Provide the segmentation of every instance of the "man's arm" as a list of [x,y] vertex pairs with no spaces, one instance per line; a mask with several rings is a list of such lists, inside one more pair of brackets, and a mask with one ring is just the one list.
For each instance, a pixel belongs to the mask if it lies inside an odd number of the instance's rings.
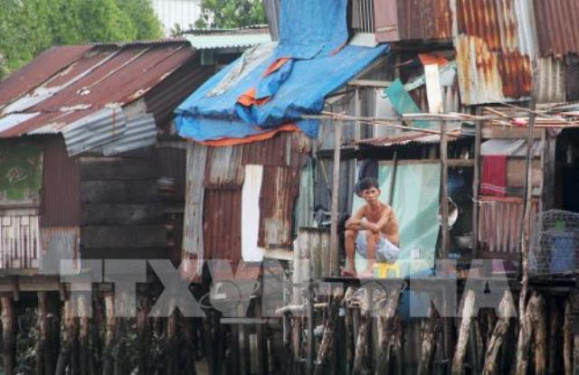
[[346,229],[350,229],[359,230],[361,226],[362,219],[364,218],[365,214],[365,205],[360,208],[346,221],[345,226]]
[[382,230],[388,222],[389,220],[389,211],[391,211],[392,210],[385,209],[382,213],[382,214],[379,220],[375,223],[369,222],[368,220],[362,221],[361,222],[361,227],[364,229],[374,232],[378,232],[382,231]]

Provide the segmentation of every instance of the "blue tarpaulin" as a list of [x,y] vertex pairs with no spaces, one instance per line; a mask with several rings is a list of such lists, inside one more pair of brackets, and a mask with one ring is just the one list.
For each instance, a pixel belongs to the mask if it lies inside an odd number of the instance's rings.
[[294,123],[310,136],[316,137],[319,123],[314,120],[301,120],[303,115],[319,113],[323,109],[325,97],[348,82],[388,49],[386,45],[371,48],[345,45],[348,38],[346,14],[347,0],[294,0],[283,2],[280,23],[280,42],[268,58],[247,73],[235,80],[235,84],[216,94],[211,91],[237,73],[244,60],[240,58],[211,78],[177,108],[175,124],[179,135],[199,141],[207,141],[231,138],[246,138],[273,130],[285,124]]
[[[233,64],[224,69],[210,79],[176,109],[176,124],[179,135],[201,141],[229,138],[242,138],[267,131],[286,123],[300,119],[302,115],[319,113],[323,108],[325,97],[342,86],[387,50],[387,45],[373,48],[346,46],[337,55],[309,60],[295,60],[287,77],[280,78],[277,89],[269,101],[264,104],[243,108],[237,103],[239,97],[253,87],[257,87],[257,98],[263,97],[262,92],[269,92],[261,83],[264,72],[275,60],[274,56],[251,72],[234,87],[219,96],[207,96],[207,92],[217,85],[233,66]],[[297,123],[307,135],[316,136],[318,127],[317,121],[302,121]],[[266,80],[267,86],[271,89],[272,81]]]

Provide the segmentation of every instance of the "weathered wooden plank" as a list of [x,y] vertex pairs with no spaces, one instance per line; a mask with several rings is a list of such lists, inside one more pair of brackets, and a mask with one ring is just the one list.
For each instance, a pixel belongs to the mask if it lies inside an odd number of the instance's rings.
[[[483,139],[519,139],[526,138],[527,132],[527,128],[502,127],[498,126],[492,126],[484,125],[482,129],[482,135]],[[533,136],[534,139],[541,139],[541,129],[534,129]]]
[[99,203],[105,204],[122,203],[147,203],[158,202],[160,198],[158,190],[157,180],[149,180],[125,181],[116,181],[112,180],[102,181],[83,181],[81,184],[81,202],[84,204]]
[[105,158],[88,161],[82,161],[80,167],[81,181],[117,180],[153,179],[159,177],[160,172],[157,164],[151,161],[114,159],[110,160]]
[[83,206],[81,221],[81,225],[100,225],[131,224],[135,225],[146,224],[163,224],[164,209],[162,205],[158,204],[99,204],[97,205],[87,205]]
[[114,248],[137,249],[144,248],[165,247],[167,244],[167,232],[165,226],[155,225],[133,225],[131,226],[89,226],[83,227],[81,231],[83,244],[85,249],[107,249]]

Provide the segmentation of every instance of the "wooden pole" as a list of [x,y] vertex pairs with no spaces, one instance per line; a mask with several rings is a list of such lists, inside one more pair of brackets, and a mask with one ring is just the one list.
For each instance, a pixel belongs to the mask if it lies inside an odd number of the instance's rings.
[[339,196],[341,151],[342,129],[342,121],[336,121],[334,127],[335,136],[334,141],[333,168],[332,185],[332,211],[330,248],[331,248],[329,261],[331,269],[331,275],[336,275],[338,270],[339,250],[338,227]]
[[348,305],[355,291],[353,287],[348,287],[345,294],[344,299],[346,307],[346,315],[344,320],[345,332],[345,341],[346,363],[346,375],[350,375],[353,361],[354,357],[354,344],[355,346],[354,338],[353,309],[348,306]]
[[318,351],[317,360],[320,370],[322,369],[331,350],[335,339],[337,322],[340,308],[341,307],[344,295],[343,287],[339,287],[334,290],[330,304],[327,318],[325,323],[323,335]]
[[572,310],[571,301],[568,297],[565,301],[564,311],[563,334],[563,351],[564,373],[566,375],[572,375],[574,371],[573,367],[573,339]]
[[2,307],[2,312],[1,316],[2,322],[2,337],[4,373],[8,375],[14,374],[15,366],[16,344],[16,336],[15,315],[12,297],[8,296],[2,296],[0,299]]
[[367,288],[363,288],[363,295],[360,310],[360,320],[358,332],[358,335],[355,346],[355,355],[353,369],[352,373],[355,375],[364,374],[370,374],[371,369],[369,345],[370,329],[372,323],[371,312],[371,293]]
[[151,320],[148,316],[151,307],[149,298],[145,291],[139,294],[139,300],[136,320],[137,336],[137,359],[138,375],[148,375],[150,372],[150,362],[151,324]]
[[104,296],[106,326],[103,358],[103,374],[108,375],[113,374],[115,365],[114,347],[117,337],[116,331],[117,329],[117,323],[115,315],[114,302],[114,295],[111,293],[106,293]]
[[548,374],[557,374],[562,373],[561,359],[562,359],[563,338],[561,332],[561,328],[563,325],[563,316],[560,304],[562,300],[554,296],[552,296],[548,304],[549,312],[549,325],[550,327],[548,351],[549,349],[549,358],[548,363],[549,365]]
[[484,366],[482,374],[485,375],[490,375],[499,374],[501,369],[499,367],[498,356],[505,339],[505,337],[508,331],[511,320],[515,313],[515,307],[513,304],[512,294],[508,290],[504,292],[504,294],[499,306],[499,311],[500,317],[494,328],[491,338],[488,343],[485,358]]
[[90,327],[88,314],[89,308],[88,304],[90,303],[86,295],[84,293],[79,296],[79,311],[82,313],[79,319],[79,369],[81,375],[88,375],[90,367],[89,360],[90,356],[89,343],[89,335]]
[[535,375],[545,375],[547,372],[547,343],[548,331],[546,319],[546,306],[545,299],[540,295],[538,295],[537,303],[534,306],[531,317],[535,340],[534,350],[535,368]]
[[441,248],[440,259],[447,259],[449,251],[449,232],[448,217],[449,213],[448,208],[448,179],[447,146],[446,121],[441,121],[440,148],[441,176],[441,202],[440,202],[442,210],[441,241]]
[[470,334],[475,302],[475,293],[471,290],[464,290],[464,297],[462,303],[462,317],[459,329],[458,339],[452,364],[451,373],[454,375],[462,375],[464,372],[464,360],[466,355],[468,340]]
[[[179,313],[177,309],[174,309],[170,315],[167,320],[167,346],[166,365],[165,367],[167,375],[176,375],[178,372],[177,364],[178,366],[178,325]],[[239,337],[232,337],[232,340],[237,340]],[[237,366],[237,364],[233,362],[233,366]]]
[[382,374],[388,374],[391,366],[391,354],[394,347],[399,346],[394,338],[395,326],[395,318],[399,302],[401,291],[398,287],[387,294],[383,308],[380,309],[378,320],[378,336],[379,348],[377,368],[377,373]]
[[51,374],[46,372],[46,362],[47,357],[46,354],[48,338],[48,330],[47,307],[46,291],[41,291],[37,293],[38,303],[38,316],[37,320],[38,334],[38,340],[36,350],[36,371],[38,375]]
[[478,229],[479,203],[478,205],[479,197],[480,176],[481,160],[482,125],[482,123],[475,123],[476,128],[475,141],[474,169],[473,174],[473,184],[472,188],[473,192],[472,231],[472,258],[477,259],[478,243]]
[[74,319],[71,306],[71,302],[68,298],[64,303],[63,309],[64,311],[64,317],[62,321],[64,328],[64,333],[61,348],[57,362],[55,374],[60,375],[64,375],[66,372],[66,368],[70,363],[72,368],[72,351],[74,344],[75,329],[74,324]]
[[436,342],[441,330],[441,321],[440,316],[433,302],[431,300],[428,314],[429,316],[422,330],[421,337],[421,356],[419,364],[418,373],[420,375],[429,375],[433,373],[434,361],[436,349]]
[[532,189],[532,181],[531,177],[532,169],[532,157],[533,135],[535,119],[535,101],[534,96],[531,99],[531,112],[529,116],[529,122],[527,134],[526,165],[525,163],[526,170],[524,187],[525,199],[525,204],[523,210],[523,220],[521,220],[520,236],[521,240],[520,244],[521,252],[521,278],[522,286],[519,298],[519,313],[520,321],[516,355],[516,375],[525,375],[527,366],[528,354],[527,356],[530,331],[530,327],[527,325],[528,321],[522,318],[526,315],[526,303],[529,286],[529,252],[530,222]]

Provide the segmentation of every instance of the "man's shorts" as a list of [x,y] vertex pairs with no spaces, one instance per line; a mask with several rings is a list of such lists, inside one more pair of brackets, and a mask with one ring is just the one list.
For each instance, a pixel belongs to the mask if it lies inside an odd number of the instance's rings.
[[[378,241],[375,253],[376,253],[376,261],[382,262],[393,263],[397,261],[400,250],[393,244],[389,241],[383,233],[380,233],[380,240]],[[359,231],[355,242],[356,244],[356,249],[361,256],[367,259],[367,231]]]

